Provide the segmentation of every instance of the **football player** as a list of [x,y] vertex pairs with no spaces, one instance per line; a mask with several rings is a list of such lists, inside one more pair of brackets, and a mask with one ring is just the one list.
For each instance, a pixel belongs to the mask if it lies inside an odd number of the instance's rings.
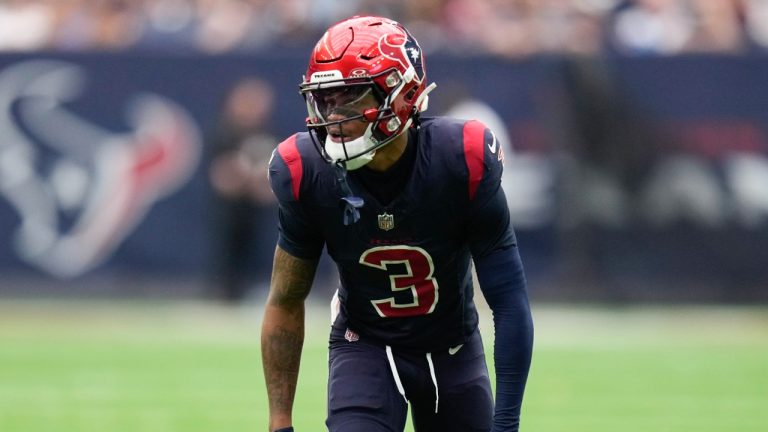
[[[338,309],[330,333],[327,426],[331,432],[403,431],[409,405],[416,431],[516,431],[531,358],[533,331],[523,268],[500,181],[503,155],[494,134],[478,121],[421,117],[434,84],[427,86],[423,53],[416,40],[401,24],[383,17],[350,17],[330,27],[314,48],[300,90],[308,106],[307,132],[297,133],[278,145],[269,167],[271,187],[279,202],[279,237],[261,337],[264,370],[269,398],[269,431],[292,431],[292,411],[304,334],[304,306],[323,247],[338,266],[341,282],[338,294]],[[482,290],[493,314],[495,337],[496,396],[494,401],[473,299],[472,261]]]

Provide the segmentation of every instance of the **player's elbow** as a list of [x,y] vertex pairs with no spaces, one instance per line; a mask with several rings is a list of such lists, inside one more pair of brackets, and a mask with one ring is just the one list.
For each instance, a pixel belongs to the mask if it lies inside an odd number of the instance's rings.
[[266,306],[282,309],[292,309],[302,308],[303,310],[305,300],[307,296],[307,291],[303,290],[275,290],[271,290],[267,299]]

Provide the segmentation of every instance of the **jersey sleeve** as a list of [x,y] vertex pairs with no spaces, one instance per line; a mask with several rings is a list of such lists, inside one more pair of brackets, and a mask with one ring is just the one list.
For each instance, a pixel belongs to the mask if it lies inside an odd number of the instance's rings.
[[471,253],[475,257],[483,257],[499,249],[509,248],[517,243],[512,227],[507,202],[501,184],[504,156],[501,144],[493,132],[480,122],[473,120],[464,124],[463,132],[464,155],[468,173],[467,182],[467,192],[469,199],[469,208],[468,235]]
[[288,253],[299,258],[314,259],[320,256],[324,244],[324,240],[318,227],[313,224],[301,202],[302,181],[304,177],[304,165],[296,142],[297,136],[295,135],[281,143],[273,152],[269,165],[269,179],[272,190],[278,201],[278,245]]
[[523,267],[517,246],[504,249],[498,249],[487,255],[475,260],[477,275],[484,296],[493,314],[494,328],[494,362],[496,373],[496,400],[493,431],[518,431],[522,404],[532,356],[534,330]]
[[464,152],[468,171],[469,217],[469,242],[480,286],[493,315],[495,335],[494,342],[494,361],[496,372],[496,401],[493,431],[517,431],[524,392],[530,366],[533,341],[533,327],[524,272],[510,218],[509,211],[501,183],[504,158],[501,145],[493,133],[480,122],[470,121],[464,125]]

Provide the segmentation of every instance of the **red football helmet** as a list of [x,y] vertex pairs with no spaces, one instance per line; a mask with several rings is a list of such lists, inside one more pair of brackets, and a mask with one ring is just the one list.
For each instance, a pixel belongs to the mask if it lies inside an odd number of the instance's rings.
[[[427,108],[427,94],[435,87],[434,83],[427,87],[423,53],[417,42],[401,24],[387,18],[368,16],[356,16],[340,22],[330,27],[319,41],[312,52],[306,74],[299,88],[306,101],[309,116],[307,124],[320,152],[329,162],[336,163],[342,162],[349,169],[355,169],[369,162],[376,150],[388,143],[408,128],[419,114]],[[369,123],[363,137],[346,142],[342,141],[341,146],[325,146],[328,126],[342,127],[345,122],[362,120]],[[368,95],[373,94],[379,105],[338,121],[329,121],[328,117],[336,106],[351,105]],[[330,105],[325,102],[330,98],[335,102]]]

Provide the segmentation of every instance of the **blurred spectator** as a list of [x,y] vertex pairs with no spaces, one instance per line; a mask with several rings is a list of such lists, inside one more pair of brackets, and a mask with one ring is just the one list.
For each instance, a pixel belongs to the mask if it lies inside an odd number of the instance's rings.
[[768,1],[763,0],[349,0],[344,2],[332,0],[44,0],[5,0],[0,3],[0,51],[30,51],[47,49],[82,50],[123,50],[132,49],[171,52],[198,52],[216,54],[232,52],[257,52],[312,44],[328,25],[350,15],[373,14],[391,17],[404,23],[417,35],[427,53],[443,50],[462,55],[487,54],[515,58],[541,54],[599,55],[606,46],[629,55],[672,55],[687,52],[739,53],[750,47],[768,48]]
[[768,1],[764,0],[743,0],[742,4],[745,24],[747,33],[752,41],[759,47],[764,49],[768,47]]
[[37,50],[45,47],[53,30],[54,20],[53,9],[49,1],[41,2],[33,0],[7,0],[0,4],[0,50],[19,51]]
[[632,0],[629,6],[619,11],[616,15],[613,27],[613,34],[614,42],[619,51],[630,54],[673,54],[681,52],[691,39],[695,25],[694,18],[683,1],[675,0]]
[[744,30],[741,24],[739,14],[739,6],[740,0],[721,0],[717,1],[707,0],[690,0],[690,5],[693,13],[695,24],[689,43],[685,51],[735,53],[743,51],[746,46],[746,40]]
[[128,49],[136,44],[143,31],[144,22],[142,15],[149,3],[144,0],[131,1],[127,0],[73,0],[60,2],[51,0],[49,4],[55,11],[56,19],[54,28],[51,33],[51,39],[47,45],[53,49],[74,50],[102,50],[111,51]]
[[444,3],[443,18],[444,48],[459,53],[474,55],[484,52],[490,52],[495,54],[516,53],[520,50],[526,50],[521,54],[528,54],[533,48],[532,33],[525,30],[527,23],[527,8],[519,2],[484,0],[449,0]]
[[257,49],[268,43],[275,32],[274,26],[278,23],[268,3],[264,1],[254,1],[246,2],[238,0],[230,0],[228,1],[209,1],[199,2],[199,8],[198,12],[200,17],[199,26],[195,35],[197,45],[202,51],[210,53],[220,53],[245,48]]
[[218,297],[231,301],[238,301],[245,297],[250,283],[260,287],[268,283],[273,239],[266,237],[273,234],[274,204],[267,177],[268,160],[278,141],[270,130],[274,91],[268,83],[256,78],[247,78],[237,83],[226,98],[216,134],[211,141],[213,152],[209,174],[218,203],[215,258],[217,262],[215,283]]
[[144,22],[142,34],[137,43],[140,48],[151,49],[171,50],[176,52],[183,51],[192,51],[196,50],[194,37],[199,26],[199,12],[194,3],[188,0],[146,0],[142,18]]
[[602,36],[601,21],[604,14],[614,6],[616,0],[602,0],[576,1],[564,2],[557,0],[543,0],[532,3],[536,6],[531,8],[532,14],[533,32],[536,36],[537,42],[536,50],[540,52],[553,53],[596,54],[600,51]]

